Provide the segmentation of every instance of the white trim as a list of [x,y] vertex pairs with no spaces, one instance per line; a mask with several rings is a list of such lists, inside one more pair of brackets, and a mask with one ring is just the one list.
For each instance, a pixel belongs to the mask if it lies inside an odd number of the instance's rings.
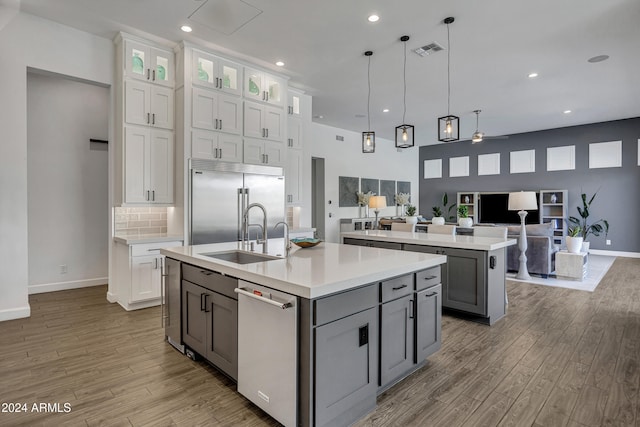
[[0,310],[0,321],[4,321],[17,319],[30,317],[30,306],[28,305],[23,307]]
[[442,158],[438,159],[430,159],[424,160],[424,168],[423,175],[424,179],[442,178]]
[[575,144],[570,146],[548,147],[547,150],[547,171],[575,170]]
[[510,152],[510,174],[525,173],[535,173],[535,149],[528,150],[514,151]]
[[115,303],[118,301],[118,297],[117,294],[111,292],[107,292],[107,301],[111,303]]
[[108,279],[106,276],[102,278],[98,278],[82,280],[63,282],[52,283],[32,285],[28,285],[28,294],[34,294],[81,288],[104,285],[108,283]]
[[500,153],[491,153],[489,154],[484,154],[478,155],[478,176],[491,175],[500,175]]
[[589,143],[589,169],[604,168],[622,167],[622,140],[618,141],[614,141],[595,143]]
[[603,250],[591,249],[590,248],[589,253],[596,255],[615,256],[625,257],[632,258],[640,258],[640,253],[636,252],[613,251],[609,250]]

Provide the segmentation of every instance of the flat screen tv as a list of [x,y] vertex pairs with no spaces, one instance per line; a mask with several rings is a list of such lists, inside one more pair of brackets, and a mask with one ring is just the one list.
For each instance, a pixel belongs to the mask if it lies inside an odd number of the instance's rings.
[[[479,210],[478,223],[510,224],[520,224],[520,218],[517,211],[508,211],[508,201],[509,193],[488,193],[479,195]],[[525,219],[525,224],[535,224],[539,223],[539,210],[528,211],[528,214]],[[538,192],[535,197],[538,198]]]

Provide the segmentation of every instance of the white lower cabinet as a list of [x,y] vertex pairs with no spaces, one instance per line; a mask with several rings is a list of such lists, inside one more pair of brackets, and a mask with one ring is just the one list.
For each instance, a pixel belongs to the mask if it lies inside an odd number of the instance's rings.
[[116,263],[115,274],[117,284],[117,300],[120,305],[127,310],[132,310],[159,305],[161,300],[161,284],[164,261],[164,256],[160,255],[160,248],[182,246],[182,241],[169,241],[165,242],[137,244],[128,244],[117,242],[115,259]]

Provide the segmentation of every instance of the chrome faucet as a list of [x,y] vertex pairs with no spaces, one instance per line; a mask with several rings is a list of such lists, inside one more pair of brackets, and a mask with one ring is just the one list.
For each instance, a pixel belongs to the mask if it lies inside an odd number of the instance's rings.
[[282,221],[280,221],[274,226],[274,230],[276,229],[278,225],[282,224],[284,226],[285,236],[284,235],[285,243],[285,247],[286,257],[289,257],[291,247],[291,243],[289,237],[289,226],[286,222]]
[[263,243],[263,253],[268,253],[267,216],[266,208],[262,204],[258,203],[250,203],[245,209],[243,213],[242,229],[243,231],[243,244],[245,244],[245,240],[248,242],[249,217],[249,211],[254,207],[259,207],[263,212],[263,223],[262,227],[263,233],[263,241],[261,242],[256,239],[258,244]]

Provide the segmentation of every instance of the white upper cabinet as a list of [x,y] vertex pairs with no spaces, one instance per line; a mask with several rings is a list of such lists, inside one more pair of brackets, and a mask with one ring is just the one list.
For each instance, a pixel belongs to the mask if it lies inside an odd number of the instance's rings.
[[195,128],[218,131],[236,134],[240,134],[242,130],[242,103],[240,98],[229,96],[210,90],[198,88],[194,87],[192,95],[192,126]]
[[174,55],[172,51],[155,48],[140,42],[129,40],[125,40],[125,75],[128,77],[154,83],[165,86],[174,87],[175,76],[174,74],[175,70]]
[[303,185],[303,155],[302,150],[288,150],[287,155],[287,166],[285,170],[286,203],[289,205],[297,205],[301,203],[301,197]]
[[258,164],[282,167],[286,167],[286,148],[283,144],[271,141],[267,141],[250,138],[244,138],[244,144],[243,155],[244,163],[253,164]]
[[125,128],[124,151],[124,180],[125,184],[124,203],[151,203],[164,204],[173,203],[174,171],[174,153],[173,132],[132,126]]
[[280,142],[284,141],[284,114],[282,109],[247,101],[244,102],[244,136],[248,137],[264,139]]
[[289,91],[288,95],[287,106],[287,114],[290,116],[299,118],[301,116],[303,107],[301,100],[301,96],[295,92]]
[[174,125],[174,93],[172,89],[160,87],[132,81],[125,81],[125,121],[130,124],[146,125],[168,129],[173,129]]
[[286,87],[286,81],[282,78],[251,68],[245,66],[244,71],[244,97],[250,99],[268,103],[273,105],[282,106],[284,105],[286,95],[285,91]]
[[298,118],[294,117],[288,117],[287,128],[288,129],[287,136],[287,146],[290,148],[298,148],[298,149],[302,147],[303,129],[302,120]]
[[241,95],[242,88],[241,79],[241,71],[242,67],[238,64],[210,54],[194,49],[192,51],[192,84],[222,91],[230,94]]
[[230,162],[241,163],[243,160],[243,144],[242,137],[238,135],[194,129],[192,132],[192,157],[196,158],[212,160],[220,160]]

